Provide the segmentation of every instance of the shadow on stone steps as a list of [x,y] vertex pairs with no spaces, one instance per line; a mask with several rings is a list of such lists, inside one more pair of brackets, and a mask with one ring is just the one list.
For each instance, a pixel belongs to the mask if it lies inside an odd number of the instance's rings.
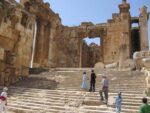
[[11,86],[17,87],[28,88],[46,89],[55,90],[57,88],[58,82],[57,82],[54,80],[47,80],[46,78],[42,78],[28,77],[25,77],[21,78],[21,80]]

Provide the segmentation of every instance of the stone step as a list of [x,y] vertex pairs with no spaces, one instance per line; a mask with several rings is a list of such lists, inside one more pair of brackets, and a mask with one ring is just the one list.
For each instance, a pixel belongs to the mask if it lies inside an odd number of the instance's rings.
[[[91,96],[94,94],[94,96],[99,96],[99,92],[98,91],[93,93],[87,92],[86,93],[78,91],[71,91],[67,90],[69,91],[65,90],[66,91],[58,90],[59,91],[51,90],[52,91],[48,90],[50,91],[45,91],[45,93],[43,93],[39,91],[34,91],[36,90],[32,91],[31,90],[29,91],[25,91],[24,93],[16,91],[13,91],[9,92],[10,97],[12,95],[20,95],[18,94],[23,95],[28,95],[26,96],[31,95],[37,95],[44,94],[44,96],[50,96],[54,94],[55,95],[59,95],[57,96],[61,95],[59,96],[66,95],[66,96],[68,95],[72,96],[70,95],[75,96],[73,95],[79,96],[83,93],[88,95]],[[138,94],[136,93],[132,94],[134,93],[123,93],[123,96],[129,96],[127,95],[132,96],[143,96],[143,93]],[[117,92],[111,93],[113,92],[109,93],[109,95],[117,95]]]
[[[116,73],[116,75],[110,76],[108,76],[110,82],[108,83],[110,84],[109,91],[109,97],[108,106],[107,106],[102,102],[100,100],[99,89],[101,86],[99,81],[101,81],[101,77],[97,73],[96,92],[93,93],[89,92],[83,92],[81,88],[80,87],[82,82],[82,78],[77,77],[77,82],[75,83],[71,83],[67,85],[59,84],[57,89],[53,90],[45,89],[25,88],[21,87],[9,87],[8,98],[8,110],[13,112],[20,113],[115,113],[115,111],[114,102],[118,92],[121,91],[122,93],[123,100],[122,105],[122,113],[138,113],[139,107],[142,103],[141,102],[142,97],[146,96],[145,95],[144,93],[146,88],[145,76],[142,76],[142,73],[137,73],[137,76],[132,75],[132,74],[136,74],[135,72],[114,72],[111,74]],[[80,74],[85,70],[86,70],[88,74],[88,76],[91,71],[91,69],[78,69],[74,68],[70,69],[66,68],[58,68],[55,70],[51,70],[48,72],[44,73],[44,77],[46,73],[47,75],[45,76],[52,76],[50,72],[56,76],[62,75],[68,77],[71,73],[71,76],[76,76]],[[36,77],[36,74],[32,76]],[[150,103],[150,98],[148,98],[148,99]]]
[[[29,99],[32,101],[34,100]],[[16,103],[15,100],[14,102]],[[124,101],[123,104],[124,106]],[[37,99],[38,101],[38,98]],[[13,102],[13,101],[12,100],[12,102]],[[37,102],[37,101],[36,100],[36,102]],[[19,103],[20,103],[20,102],[19,101]],[[30,103],[31,103],[31,102],[30,101]],[[127,103],[126,102],[126,104],[127,104]],[[34,103],[34,105],[35,105],[35,104]]]
[[[34,110],[22,108],[18,107],[9,106],[7,107],[8,111],[9,111],[16,113],[35,113],[39,111],[35,110]],[[8,112],[8,113],[9,113],[9,112]]]
[[[63,93],[62,90],[61,90],[54,92],[56,91],[45,91],[45,93],[44,93],[37,91],[27,91],[23,93],[16,91],[18,92],[14,91],[9,92],[9,95],[13,95],[15,92],[16,96],[18,94],[27,94],[32,95],[32,93],[37,94],[35,95],[42,93],[40,94],[44,94],[46,96],[47,94],[47,96],[51,94],[55,94],[58,95],[56,94],[61,95],[59,94],[64,95],[68,95],[68,94],[72,95],[70,94],[76,95],[80,95],[82,94],[78,91],[77,90],[77,89],[72,91],[68,90],[65,90]],[[138,91],[122,91],[123,93],[123,95],[130,94],[136,96],[137,95],[141,95],[142,96],[144,92],[138,92],[140,91],[136,92]],[[109,94],[115,94],[119,93],[117,92],[122,90],[116,90],[117,91],[111,90],[113,91],[110,90],[111,93]],[[99,95],[99,91],[97,91],[93,93],[96,95]],[[90,94],[90,92],[87,92],[87,94]]]
[[[144,91],[139,91],[135,90],[135,91],[130,90],[116,89],[109,89],[109,92],[115,93],[121,91],[123,93],[129,93],[142,94],[146,91],[142,90]],[[65,89],[68,91],[78,91],[78,89]],[[96,92],[99,92],[99,89],[96,89]]]
[[[84,110],[90,111],[94,110],[98,111],[96,112],[99,113],[101,111],[111,110],[112,111],[116,113],[115,110],[114,106],[112,109],[112,107],[102,106],[97,107],[99,106],[85,106],[81,108]],[[133,107],[127,106],[126,108],[123,104],[122,108],[122,112],[120,113],[138,113],[139,107]],[[136,109],[136,110],[135,111],[135,109]],[[94,113],[95,113],[95,112],[94,111]]]
[[[18,94],[13,94],[16,96],[12,96],[8,99],[12,100],[10,99],[30,99],[28,100],[33,99],[31,100],[35,99],[39,100],[37,99],[43,99],[45,101],[49,99],[50,100],[56,100],[54,101],[59,100],[63,100],[70,99],[74,100],[83,98],[87,99],[91,100],[89,99],[94,100],[96,100],[100,98],[100,96],[99,95],[91,96],[87,96],[87,94],[84,98],[81,94],[80,96],[76,95],[64,95],[66,96],[62,95],[56,95],[42,96],[41,97],[37,95],[32,95],[22,94],[24,95]],[[128,101],[141,102],[141,98],[144,96],[141,97],[140,96],[138,97],[131,97],[124,95],[123,96],[124,101]],[[117,95],[110,95],[108,96],[112,98],[112,96],[115,100],[115,96]],[[150,100],[149,98],[148,100]]]
[[[52,92],[48,94],[45,94],[41,95],[40,93],[36,93],[26,92],[24,94],[18,93],[11,93],[7,95],[13,97],[14,94],[14,96],[23,97],[29,97],[33,98],[31,97],[46,98],[51,98],[49,97],[55,98],[53,97],[59,98],[63,97],[64,98],[70,98],[68,97],[73,98],[82,97],[82,93],[83,92],[79,93],[59,93],[53,92],[52,94]],[[127,97],[131,99],[132,97],[137,99],[138,97],[138,99],[144,96],[142,93],[141,95],[135,94],[123,93],[122,95],[123,97]],[[90,98],[95,97],[93,98],[97,97],[95,98],[99,97],[99,93],[97,92],[93,92],[95,93],[83,93],[85,96],[86,94],[86,97]],[[116,93],[109,93],[109,96],[112,96],[114,97],[118,94]]]

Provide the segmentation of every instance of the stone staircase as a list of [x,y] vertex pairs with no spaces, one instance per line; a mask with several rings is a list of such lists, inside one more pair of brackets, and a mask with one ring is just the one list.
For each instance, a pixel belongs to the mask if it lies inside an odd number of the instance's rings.
[[[44,77],[47,76],[55,76],[53,75],[54,73],[56,77],[57,76],[61,75],[66,77],[66,79],[58,85],[56,89],[53,90],[49,89],[44,89],[26,87],[12,86],[9,88],[8,97],[9,95],[8,102],[8,113],[115,113],[114,103],[115,97],[119,91],[121,91],[123,96],[123,98],[122,113],[138,113],[139,107],[142,103],[141,102],[142,97],[146,95],[145,94],[144,92],[146,88],[145,78],[142,73],[138,72],[127,71],[121,72],[123,71],[110,71],[108,77],[110,82],[109,95],[109,102],[107,107],[103,102],[100,101],[98,90],[99,91],[100,86],[101,74],[97,74],[96,92],[92,93],[88,92],[83,92],[80,87],[81,83],[81,79],[82,77],[81,75],[84,70],[79,69],[58,69],[58,70],[46,72]],[[90,69],[85,69],[87,72],[89,76],[90,74]],[[104,70],[106,71],[101,71],[102,74],[103,73],[108,70]],[[35,75],[30,75],[35,78]],[[41,75],[37,75],[38,78]],[[96,72],[96,73],[100,73],[100,72]],[[149,97],[149,101],[150,103],[150,99]]]

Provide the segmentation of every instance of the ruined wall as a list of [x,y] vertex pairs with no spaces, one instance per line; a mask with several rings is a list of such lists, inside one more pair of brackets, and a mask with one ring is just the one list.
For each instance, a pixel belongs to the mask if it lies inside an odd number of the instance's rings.
[[31,0],[33,1],[27,0],[22,0],[22,2],[21,2],[25,9],[27,11],[33,15],[35,16],[35,20],[37,24],[36,38],[35,41],[35,49],[34,56],[33,67],[48,67],[49,65],[49,59],[51,64],[55,65],[52,60],[57,61],[56,56],[55,56],[57,53],[57,48],[55,47],[56,43],[55,41],[59,36],[61,32],[61,19],[60,19],[58,14],[56,14],[50,9],[50,5],[49,3],[45,3],[41,0]]
[[[34,66],[37,67],[43,67],[41,66],[48,67],[82,67],[82,62],[84,62],[82,57],[82,41],[85,37],[89,37],[93,38],[97,37],[101,37],[102,40],[101,45],[101,61],[107,64],[115,62],[119,62],[123,59],[127,59],[131,57],[133,53],[132,54],[131,35],[131,18],[129,8],[130,10],[130,4],[125,1],[127,0],[123,0],[121,4],[119,6],[119,13],[115,13],[112,15],[112,19],[108,19],[107,23],[99,24],[94,25],[93,23],[89,22],[85,22],[81,23],[81,25],[73,27],[63,26],[60,19],[59,15],[55,14],[49,7],[50,5],[47,3],[45,3],[41,0],[38,1],[34,0],[31,1],[25,0],[24,5],[26,10],[32,14],[36,16],[37,26],[36,46],[34,47],[36,48],[34,58]],[[145,39],[141,44],[146,43]],[[146,33],[142,31],[143,35],[144,34]]]
[[[56,59],[57,57],[57,62],[55,62],[57,68],[58,67],[83,67],[83,64],[85,65],[84,66],[93,67],[94,59],[90,61],[93,62],[92,65],[89,61],[89,64],[82,63],[85,62],[86,62],[86,58],[84,59],[83,57],[87,55],[84,54],[90,55],[89,54],[84,52],[87,50],[83,51],[83,49],[84,45],[83,40],[85,37],[94,37],[92,38],[103,36],[106,31],[103,30],[107,27],[106,26],[100,25],[95,25],[95,26],[91,23],[84,23],[79,26],[73,27],[71,27],[63,26],[63,29],[61,30],[60,37],[58,35],[58,39],[56,38],[57,41],[55,42],[57,43],[55,47],[57,48],[57,54]],[[90,51],[89,49],[88,51]],[[92,56],[91,60],[92,58],[93,58]]]
[[[32,43],[33,30],[34,18],[32,15],[28,15],[28,14],[24,12],[22,6],[16,3],[15,0],[5,1],[6,0],[1,0],[0,3],[0,10],[1,14],[0,19],[0,57],[1,55],[0,64],[0,85],[8,85],[17,81],[17,80],[19,76],[24,76],[28,75],[28,68],[30,64],[31,53]],[[24,17],[25,15],[26,19],[24,21]]]
[[[128,4],[126,0],[122,0],[122,2],[119,6],[119,13],[115,13],[112,15],[112,19],[108,19],[107,23],[94,24],[90,22],[83,22],[78,26],[70,27],[62,25],[61,20],[58,14],[54,13],[51,9],[49,3],[44,3],[43,0],[21,0],[21,4],[17,4],[14,0],[1,0],[0,3],[0,61],[0,85],[7,84],[16,81],[19,76],[28,75],[28,70],[29,66],[34,67],[43,67],[41,68],[50,67],[78,67],[93,66],[96,62],[100,61],[106,64],[117,62],[121,63],[125,60],[132,56],[133,52],[133,44],[131,40],[131,28],[132,20],[130,14],[130,4]],[[148,20],[148,15],[146,7],[142,7],[141,9],[140,16],[136,18],[138,19],[140,24],[140,44],[141,50],[148,50],[148,32],[147,28]],[[101,41],[100,47],[94,46],[92,45],[87,47],[83,40],[83,39],[87,37],[93,38],[100,37]]]

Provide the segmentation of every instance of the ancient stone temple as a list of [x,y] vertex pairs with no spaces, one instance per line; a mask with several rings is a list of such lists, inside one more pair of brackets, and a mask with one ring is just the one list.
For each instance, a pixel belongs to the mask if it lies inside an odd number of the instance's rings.
[[[0,0],[0,60],[0,84],[9,84],[15,82],[19,76],[24,76],[28,75],[29,67],[55,68],[56,67],[92,67],[98,62],[103,62],[104,64],[108,64],[125,60],[131,58],[135,51],[139,51],[148,50],[148,19],[149,17],[146,6],[140,8],[140,12],[139,17],[132,17],[130,14],[130,4],[126,0],[122,0],[122,2],[119,6],[119,13],[112,13],[112,19],[108,19],[107,23],[94,24],[91,22],[82,22],[80,26],[69,27],[62,25],[61,20],[58,14],[54,13],[50,7],[50,3],[44,3],[43,0],[20,0],[20,3],[15,2],[15,0]],[[92,44],[88,45],[82,40],[87,37],[93,38],[97,37],[101,38],[100,46]],[[139,26],[135,28],[131,28],[133,23],[138,23]]]

